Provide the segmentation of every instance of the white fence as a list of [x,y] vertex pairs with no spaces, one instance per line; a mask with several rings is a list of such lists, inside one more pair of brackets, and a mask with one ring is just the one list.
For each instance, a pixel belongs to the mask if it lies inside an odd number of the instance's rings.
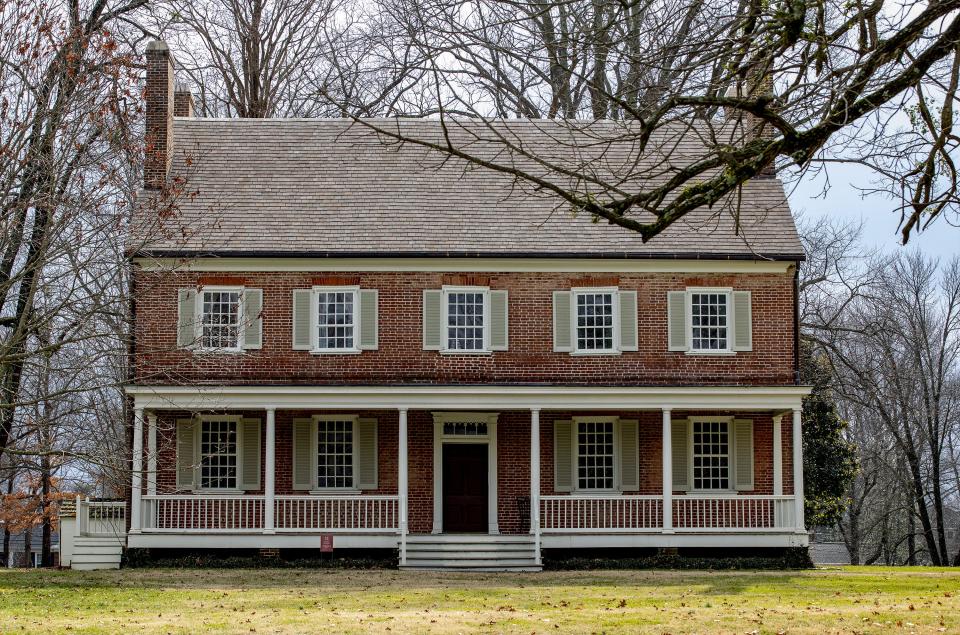
[[[265,528],[265,497],[258,495],[144,495],[143,502],[142,532],[210,533],[239,533],[261,531]],[[399,525],[398,496],[276,496],[274,504],[274,529],[279,532],[365,532],[396,531]]]
[[126,527],[126,503],[122,501],[92,501],[88,498],[84,499],[77,497],[76,502],[76,522],[75,535],[80,536],[113,537],[125,535]]
[[[663,505],[661,496],[637,496],[569,495],[569,496],[541,496],[540,523],[542,533],[635,533],[660,531],[663,526]],[[695,532],[699,531],[724,532],[785,531],[795,530],[794,496],[718,495],[675,495],[672,501],[672,530],[679,532]]]

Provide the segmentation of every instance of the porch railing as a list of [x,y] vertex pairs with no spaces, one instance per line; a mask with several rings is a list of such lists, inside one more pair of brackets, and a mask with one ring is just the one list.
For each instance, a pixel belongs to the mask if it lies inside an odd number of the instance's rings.
[[587,532],[596,531],[613,532],[658,531],[662,525],[662,499],[658,496],[595,496],[541,496],[541,528],[543,532]]
[[[261,495],[143,495],[142,532],[239,533],[261,531],[265,528],[264,516],[265,498]],[[275,531],[280,532],[331,532],[396,531],[399,525],[398,496],[276,496],[274,506]]]
[[111,537],[124,536],[126,527],[126,503],[122,501],[92,501],[88,498],[84,499],[77,497],[76,504],[76,528],[75,532],[77,536]]
[[[636,496],[570,495],[566,496],[543,496],[540,500],[540,524],[542,533],[626,533],[659,532],[663,526],[663,505],[661,496]],[[699,531],[722,532],[793,531],[796,525],[794,496],[720,495],[674,495],[672,503],[672,530],[678,532],[695,532]]]

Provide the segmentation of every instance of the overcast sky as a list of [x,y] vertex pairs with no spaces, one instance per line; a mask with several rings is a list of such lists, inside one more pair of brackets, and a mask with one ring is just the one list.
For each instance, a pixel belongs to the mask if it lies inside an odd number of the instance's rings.
[[[856,222],[863,220],[863,241],[866,246],[876,246],[886,251],[900,249],[898,225],[900,218],[892,201],[880,196],[862,197],[856,186],[867,186],[871,177],[864,168],[856,166],[834,166],[830,168],[831,187],[826,196],[822,198],[822,183],[807,181],[795,186],[790,195],[791,207],[795,213],[802,213],[805,218],[834,218]],[[939,219],[927,230],[911,237],[907,247],[918,247],[928,254],[945,259],[960,254],[960,228],[947,224],[944,219]]]

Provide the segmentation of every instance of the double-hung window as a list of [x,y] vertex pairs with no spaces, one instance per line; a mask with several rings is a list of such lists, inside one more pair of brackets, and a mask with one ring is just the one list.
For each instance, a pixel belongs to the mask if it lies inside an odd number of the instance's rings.
[[615,418],[604,418],[593,420],[576,420],[576,486],[578,490],[611,491],[616,488],[615,469]]
[[243,347],[243,289],[239,287],[203,287],[200,292],[196,306],[197,341],[201,350],[218,351],[240,351]]
[[444,350],[450,352],[473,353],[482,353],[490,351],[489,289],[485,287],[444,287],[443,291],[444,313]]
[[353,489],[355,485],[354,443],[355,429],[355,417],[320,417],[317,422],[317,486],[321,489]]
[[692,448],[693,490],[731,490],[730,458],[731,454],[730,424],[728,420],[707,419],[701,420],[694,419],[692,423]]
[[317,352],[359,352],[358,340],[359,318],[359,287],[314,287],[314,298],[316,321],[316,344],[313,349]]
[[234,419],[217,419],[203,419],[200,424],[200,450],[199,473],[201,489],[223,489],[232,490],[238,488],[238,421]]
[[614,288],[583,288],[572,290],[572,307],[575,330],[573,339],[574,353],[614,353],[618,351],[618,337],[617,330],[619,322],[618,290]]
[[690,323],[690,351],[695,352],[727,352],[731,350],[730,315],[730,291],[725,289],[693,289],[688,291]]

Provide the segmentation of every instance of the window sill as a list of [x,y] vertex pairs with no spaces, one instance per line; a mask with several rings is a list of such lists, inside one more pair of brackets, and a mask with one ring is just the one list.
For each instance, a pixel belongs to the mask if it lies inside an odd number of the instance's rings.
[[600,498],[616,498],[622,496],[623,492],[620,490],[598,490],[576,489],[570,493],[574,496],[580,496]]
[[737,497],[740,493],[735,490],[690,490],[684,495],[699,497],[730,498]]
[[734,356],[738,353],[735,351],[714,351],[710,350],[700,351],[692,351],[685,351],[685,355],[698,356]]
[[241,348],[233,349],[234,348],[227,349],[205,348],[195,348],[191,349],[194,354],[201,355],[238,355],[243,354],[247,351]]
[[328,350],[314,350],[308,351],[313,355],[321,356],[324,355],[357,355],[363,352],[359,349],[346,349],[342,350],[330,349]]
[[345,488],[347,489],[339,488],[331,488],[329,489],[311,489],[308,493],[313,496],[355,496],[361,494],[362,490],[354,488]]
[[618,356],[622,354],[622,351],[616,350],[617,351],[612,350],[610,351],[573,351],[569,354],[572,356],[576,356],[580,357],[585,356]]
[[195,489],[192,493],[202,495],[214,495],[233,496],[242,495],[246,494],[245,490],[237,489]]
[[457,355],[480,356],[488,356],[492,355],[493,351],[487,350],[451,350],[443,349],[438,352],[442,355]]

